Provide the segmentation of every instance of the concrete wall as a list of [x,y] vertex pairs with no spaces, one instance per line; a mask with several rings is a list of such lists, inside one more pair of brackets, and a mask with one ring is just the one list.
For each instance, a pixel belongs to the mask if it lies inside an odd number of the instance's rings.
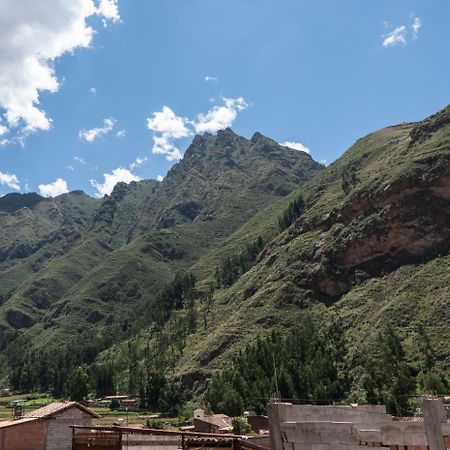
[[[445,450],[445,443],[450,442],[445,437],[450,430],[450,426],[441,415],[431,414],[432,420],[427,422],[427,418],[423,421],[406,421],[396,420],[391,416],[387,414],[384,407],[376,406],[319,406],[280,404],[270,404],[269,409],[269,421],[271,437],[272,450],[362,450],[375,447],[383,447],[406,450]],[[439,400],[426,400],[430,403],[423,407],[438,411],[441,404]],[[439,415],[439,421],[434,417]]]
[[0,450],[45,450],[45,423],[41,420],[36,420],[5,427],[0,429]]
[[51,418],[45,420],[46,428],[46,443],[45,450],[72,450],[72,430],[69,425],[91,426],[92,420],[92,416],[75,407],[73,407],[63,412],[58,414]]

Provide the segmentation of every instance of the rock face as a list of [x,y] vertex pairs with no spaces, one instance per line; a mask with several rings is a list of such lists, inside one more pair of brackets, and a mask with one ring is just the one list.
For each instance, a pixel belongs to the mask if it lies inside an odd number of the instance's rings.
[[[368,194],[355,199],[335,214],[331,222],[328,216],[322,223],[314,224],[319,230],[327,229],[326,236],[322,235],[317,244],[319,253],[327,240],[333,241],[333,245],[322,251],[320,260],[321,264],[316,273],[315,282],[320,292],[332,296],[340,295],[348,291],[354,280],[355,272],[365,273],[369,276],[379,276],[392,270],[400,265],[422,261],[446,252],[450,249],[450,159],[440,173],[429,179],[420,181],[414,176],[396,185],[389,186],[381,192],[374,195]],[[303,225],[300,220],[296,225],[300,233]],[[332,261],[324,268],[323,260]]]

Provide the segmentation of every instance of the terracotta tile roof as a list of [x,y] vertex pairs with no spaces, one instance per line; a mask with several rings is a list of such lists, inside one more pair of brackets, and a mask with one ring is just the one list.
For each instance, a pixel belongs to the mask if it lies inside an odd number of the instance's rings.
[[73,407],[75,407],[96,418],[101,416],[77,402],[73,401],[71,402],[55,402],[47,405],[38,409],[31,411],[24,415],[25,418],[47,418],[53,416]]
[[37,420],[37,418],[23,418],[21,419],[14,420],[2,421],[0,423],[0,428],[3,428],[18,425],[25,423],[32,422]]

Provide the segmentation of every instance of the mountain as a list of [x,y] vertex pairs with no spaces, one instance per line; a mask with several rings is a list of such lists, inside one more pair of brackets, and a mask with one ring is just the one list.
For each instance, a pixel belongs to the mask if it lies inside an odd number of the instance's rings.
[[0,308],[1,348],[9,348],[11,343],[25,341],[37,348],[57,347],[69,343],[94,341],[95,353],[137,331],[137,311],[149,308],[157,292],[179,272],[186,270],[258,212],[290,193],[321,170],[322,166],[305,153],[284,147],[258,133],[248,140],[227,129],[213,135],[196,136],[181,162],[173,167],[162,182],[151,180],[116,185],[112,193],[101,200],[94,200],[79,191],[46,200],[36,194],[10,194],[0,199],[0,219],[2,226],[0,245],[1,264],[0,269]]
[[[186,395],[202,392],[206,379],[230,366],[256,339],[271,336],[274,331],[288,337],[310,320],[324,334],[329,323],[341,326],[347,343],[346,363],[356,385],[368,355],[379,349],[379,334],[389,323],[401,337],[409,363],[418,363],[417,336],[424,336],[433,353],[434,369],[448,376],[450,365],[450,106],[421,122],[400,124],[377,131],[359,140],[336,161],[324,169],[308,155],[282,146],[258,133],[248,140],[228,130],[195,137],[181,162],[173,167],[162,182],[150,181],[117,185],[112,193],[99,202],[76,192],[50,200],[36,196],[0,198],[1,220],[11,228],[1,237],[1,294],[0,321],[5,372],[8,365],[19,368],[11,376],[17,385],[45,389],[47,385],[23,372],[39,351],[46,364],[56,364],[45,351],[68,351],[75,362],[89,365],[96,393],[108,385],[110,389],[144,393],[149,373],[160,372],[181,381]],[[27,243],[25,252],[15,250],[24,237]]]
[[[450,111],[449,107],[420,123],[408,123],[383,129],[358,140],[344,155],[290,195],[291,200],[301,194],[305,203],[304,213],[287,230],[276,235],[265,247],[253,268],[246,273],[232,286],[215,292],[215,321],[210,330],[191,337],[179,366],[183,372],[200,366],[207,370],[221,369],[237,351],[259,336],[268,335],[274,329],[291,332],[306,314],[315,314],[320,323],[329,318],[344,325],[355,367],[367,351],[377,347],[378,332],[388,323],[393,324],[403,338],[411,360],[416,359],[418,326],[424,324],[435,352],[438,366],[448,374],[450,357]],[[230,244],[239,235],[251,240],[264,230],[274,229],[277,225],[269,218],[281,215],[286,202],[280,202],[255,216],[227,240]]]

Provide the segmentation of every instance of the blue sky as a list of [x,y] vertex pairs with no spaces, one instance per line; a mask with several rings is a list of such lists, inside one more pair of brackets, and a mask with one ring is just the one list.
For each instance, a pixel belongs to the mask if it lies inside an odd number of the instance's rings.
[[[195,132],[214,131],[224,123],[248,138],[257,130],[279,142],[302,143],[315,159],[330,162],[338,157],[359,137],[386,125],[422,119],[450,103],[450,1],[396,0],[120,0],[42,0],[38,9],[29,8],[34,0],[0,0],[0,22],[8,20],[6,37],[0,45],[0,185],[0,193],[37,191],[47,196],[78,188],[97,196],[108,193],[116,181],[163,176],[185,150]],[[30,38],[18,39],[29,26],[37,28]],[[43,67],[29,66],[34,57]]]

